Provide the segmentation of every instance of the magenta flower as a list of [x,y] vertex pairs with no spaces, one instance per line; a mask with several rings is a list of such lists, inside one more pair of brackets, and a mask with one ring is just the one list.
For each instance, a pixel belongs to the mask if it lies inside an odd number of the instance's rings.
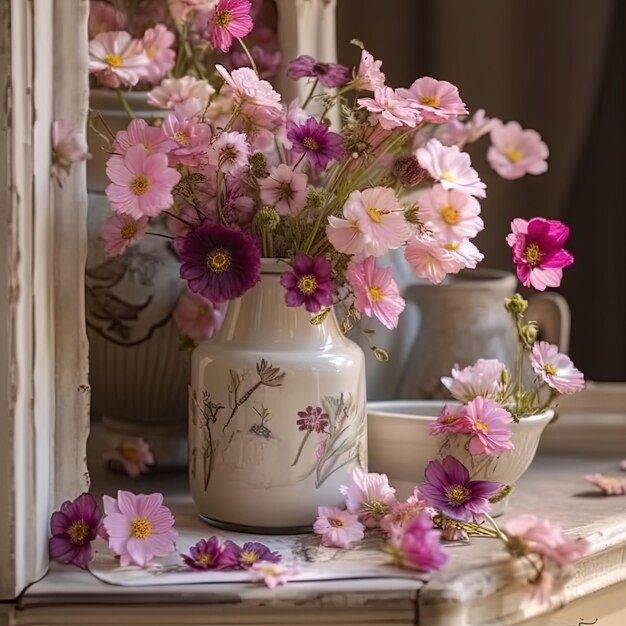
[[350,80],[350,69],[343,65],[332,63],[317,62],[314,58],[309,55],[304,54],[299,56],[288,63],[287,70],[287,75],[293,79],[297,79],[305,77],[312,77],[317,79],[323,85],[328,88],[334,88],[342,86]]
[[307,406],[304,411],[298,411],[297,415],[298,415],[297,423],[299,431],[315,432],[320,434],[326,432],[326,428],[329,424],[329,415],[320,407]]
[[338,508],[338,507],[318,506],[318,516],[313,526],[313,532],[322,536],[321,544],[326,547],[351,548],[354,543],[363,539],[364,533],[364,526],[358,519],[357,515]]
[[297,253],[294,257],[292,264],[292,269],[283,273],[280,278],[281,285],[286,289],[285,300],[287,306],[294,307],[304,305],[306,310],[311,313],[317,313],[324,307],[329,307],[332,303],[331,262],[323,255],[312,257],[302,253]]
[[416,80],[409,89],[398,89],[398,94],[407,99],[412,106],[417,109],[424,120],[436,124],[441,124],[452,118],[469,113],[460,97],[457,87],[446,81],[439,81],[431,77],[423,77]]
[[461,405],[459,406],[450,406],[446,404],[442,409],[435,422],[432,423],[429,428],[429,434],[436,436],[441,434],[464,433],[470,432],[470,425],[467,419],[465,419],[465,407]]
[[52,536],[49,541],[49,548],[50,558],[66,564],[73,564],[84,569],[92,559],[93,553],[91,543],[97,536],[101,520],[101,514],[94,496],[84,492],[74,500],[63,502],[59,511],[54,512],[51,517],[50,526]]
[[375,473],[366,473],[358,467],[355,467],[352,474],[352,479],[349,484],[340,486],[339,491],[345,498],[347,508],[350,513],[357,514],[361,522],[368,528],[378,527],[383,517],[389,513],[396,504],[395,489],[390,487],[387,475]]
[[149,217],[143,217],[137,220],[130,216],[113,213],[103,224],[101,228],[101,237],[105,244],[105,251],[107,255],[116,256],[124,253],[128,247],[141,239],[145,232],[149,221]]
[[507,242],[512,249],[513,259],[517,266],[517,276],[524,286],[528,287],[532,286],[541,292],[548,287],[558,287],[562,281],[562,269],[574,263],[574,256],[562,247],[569,235],[569,227],[557,220],[548,220],[541,218],[533,218],[529,221],[515,218],[511,224],[512,233],[507,236]]
[[182,262],[180,270],[181,277],[186,280],[192,292],[200,294],[212,302],[219,303],[239,297],[258,282],[260,275],[260,252],[257,244],[250,234],[243,232],[236,228],[219,225],[204,224],[192,230],[184,237],[176,239],[176,247]]
[[159,493],[146,495],[142,494],[137,495],[130,492],[120,490],[116,499],[103,495],[105,514],[103,525],[108,535],[109,546],[120,559],[121,567],[133,564],[145,567],[156,556],[165,556],[175,551],[174,541],[179,534],[173,529],[174,518],[169,509],[163,505],[163,495]]
[[471,455],[484,454],[496,456],[507,450],[513,449],[514,445],[511,440],[512,433],[510,425],[513,420],[512,415],[495,401],[478,396],[469,402],[465,407],[465,416],[472,435],[469,441],[469,451]]
[[191,568],[199,570],[218,569],[221,564],[222,547],[220,545],[219,540],[215,535],[207,540],[203,539],[190,548],[189,555],[185,554],[181,555],[182,560]]
[[221,326],[225,312],[225,304],[215,304],[198,294],[185,290],[180,297],[173,312],[173,317],[181,335],[195,342],[203,341],[210,338]]
[[489,499],[499,492],[502,487],[501,483],[490,481],[470,480],[469,472],[463,464],[452,456],[446,456],[443,461],[435,460],[429,462],[425,471],[425,481],[418,486],[428,505],[443,513],[450,518],[462,521],[471,522],[474,517],[488,512],[490,508]]
[[430,515],[424,511],[420,511],[405,527],[392,526],[389,542],[383,547],[384,551],[390,554],[398,565],[408,568],[427,572],[441,569],[448,561],[448,556],[441,544],[441,531],[434,529]]
[[219,0],[209,21],[208,26],[211,43],[214,48],[219,49],[223,52],[227,52],[231,47],[234,38],[242,38],[249,34],[253,28],[253,22],[250,15],[251,5],[250,0]]
[[534,344],[531,350],[530,359],[533,369],[547,385],[562,394],[571,394],[582,390],[585,384],[583,374],[574,365],[568,356],[559,352],[557,346],[540,340]]
[[343,140],[340,134],[329,131],[327,126],[310,116],[304,124],[298,125],[292,122],[287,122],[287,137],[292,143],[294,152],[305,155],[314,171],[320,172],[324,170],[330,161],[340,159],[344,156]]
[[231,568],[249,569],[255,563],[262,561],[274,563],[278,563],[283,557],[277,552],[272,552],[265,544],[257,542],[247,542],[241,547],[228,539],[224,544],[222,554],[220,558],[220,569]]
[[613,496],[626,495],[626,479],[618,477],[609,476],[599,473],[584,475],[583,478],[588,482],[599,488],[606,496]]

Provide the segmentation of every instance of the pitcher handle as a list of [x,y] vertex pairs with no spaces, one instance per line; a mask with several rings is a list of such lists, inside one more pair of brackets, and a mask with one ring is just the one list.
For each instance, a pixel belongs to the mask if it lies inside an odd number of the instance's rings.
[[526,314],[526,318],[537,322],[539,327],[541,339],[557,345],[561,352],[567,353],[569,349],[571,322],[570,308],[565,298],[560,294],[552,292],[535,294],[529,298],[529,305]]

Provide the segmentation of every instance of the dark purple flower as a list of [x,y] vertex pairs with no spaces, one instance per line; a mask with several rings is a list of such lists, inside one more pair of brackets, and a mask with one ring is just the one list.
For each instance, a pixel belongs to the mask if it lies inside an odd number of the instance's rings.
[[309,406],[303,411],[298,411],[298,417],[297,421],[298,429],[302,431],[321,433],[325,432],[325,430],[329,423],[329,415],[323,411],[322,407],[315,407]]
[[281,285],[287,290],[285,297],[286,304],[291,307],[297,307],[303,304],[308,312],[315,313],[319,312],[322,307],[331,306],[332,300],[331,262],[323,255],[312,257],[302,253],[297,253],[292,263],[292,269],[283,273],[280,278]]
[[257,244],[252,236],[236,228],[219,225],[202,224],[182,237],[176,238],[174,246],[182,261],[180,272],[181,277],[186,280],[192,292],[200,294],[215,304],[239,297],[258,282],[260,274],[260,252]]
[[255,563],[262,561],[276,563],[280,561],[282,557],[279,553],[273,552],[264,544],[257,542],[247,542],[241,547],[228,539],[224,544],[224,546],[220,561],[220,569],[235,568],[248,569]]
[[200,570],[215,569],[221,567],[221,562],[222,548],[217,537],[213,536],[207,540],[202,539],[189,549],[189,555],[183,554],[181,556],[184,562],[191,568]]
[[541,218],[533,218],[529,221],[515,218],[511,224],[512,232],[507,237],[507,241],[512,249],[513,259],[517,266],[517,275],[522,284],[527,287],[532,286],[536,289],[542,291],[547,287],[559,287],[562,277],[562,269],[574,263],[574,256],[562,247],[569,236],[569,227],[557,220],[548,220]]
[[287,122],[287,138],[293,143],[293,151],[297,153],[304,153],[315,171],[323,171],[331,160],[340,159],[344,156],[343,139],[339,134],[329,131],[327,126],[317,121],[313,117],[309,117],[304,124],[298,125],[293,122]]
[[50,558],[65,563],[70,563],[85,569],[92,558],[93,554],[91,543],[97,536],[102,516],[94,496],[84,492],[73,501],[65,501],[61,506],[60,510],[53,513],[51,517],[50,526],[52,536],[49,541],[49,548]]
[[319,80],[326,87],[333,88],[342,86],[351,80],[350,70],[348,67],[339,64],[318,62],[312,57],[308,55],[301,55],[290,61],[287,67],[287,75],[293,79],[305,77],[313,77]]
[[489,512],[490,505],[489,499],[501,490],[502,486],[499,482],[485,481],[472,481],[466,467],[454,457],[446,456],[443,461],[435,460],[429,462],[425,471],[425,480],[418,487],[427,504],[451,518],[462,521],[471,522],[474,516]]

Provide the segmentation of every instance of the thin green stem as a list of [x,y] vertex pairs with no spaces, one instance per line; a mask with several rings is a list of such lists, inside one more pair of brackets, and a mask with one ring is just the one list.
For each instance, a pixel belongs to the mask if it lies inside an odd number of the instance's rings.
[[122,91],[119,88],[117,91],[117,95],[120,102],[131,120],[136,118],[136,116],[132,110]]
[[148,232],[148,231],[144,234],[155,236],[172,240],[174,239],[174,237],[160,233],[154,232]]
[[162,212],[180,221],[191,228],[195,228],[195,225],[176,214],[168,210],[165,210]]
[[313,97],[319,82],[320,81],[316,78],[313,83],[312,87],[309,93],[302,106],[302,109],[306,109],[307,106]]
[[244,42],[241,38],[237,38],[237,39],[242,47],[251,64],[251,66],[254,71],[257,75],[258,76],[259,74],[258,69],[254,60],[248,48]]

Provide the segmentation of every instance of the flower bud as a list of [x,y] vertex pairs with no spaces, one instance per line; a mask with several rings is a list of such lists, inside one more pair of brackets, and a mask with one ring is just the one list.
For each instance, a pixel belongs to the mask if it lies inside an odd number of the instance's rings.
[[418,160],[413,156],[403,156],[396,159],[393,165],[392,172],[394,175],[404,187],[410,187],[418,184],[427,176],[427,171],[420,166]]
[[505,367],[502,371],[501,376],[501,381],[502,385],[506,386],[510,380],[510,376],[508,371]]
[[266,157],[263,153],[259,152],[255,152],[249,157],[250,170],[253,176],[257,178],[264,178],[268,176],[267,163]]
[[269,231],[274,231],[278,226],[280,222],[280,216],[274,208],[270,206],[264,206],[255,214],[255,222],[259,229]]
[[325,204],[327,199],[327,192],[322,189],[310,188],[307,193],[306,207],[314,209],[318,209],[322,208]]
[[505,298],[504,305],[506,310],[512,314],[517,315],[521,315],[527,310],[528,306],[528,301],[523,298],[520,294],[516,294],[511,298]]
[[414,206],[409,207],[404,210],[404,216],[407,222],[411,223],[416,225],[421,224],[419,217],[419,207],[416,205],[412,205]]
[[529,347],[533,345],[538,338],[539,330],[535,322],[529,322],[529,323],[521,327],[519,332],[521,337],[525,344]]
[[513,485],[503,485],[502,489],[491,498],[490,497],[489,502],[493,504],[501,501],[508,497],[513,490]]

